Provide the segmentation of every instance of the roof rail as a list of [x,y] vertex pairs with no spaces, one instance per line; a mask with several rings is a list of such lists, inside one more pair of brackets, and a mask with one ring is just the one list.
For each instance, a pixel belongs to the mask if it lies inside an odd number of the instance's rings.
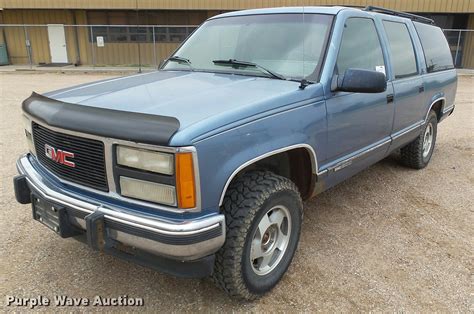
[[433,19],[432,21],[432,19],[417,15],[404,12],[397,11],[375,6],[368,6],[364,8],[364,11],[369,11],[374,12],[383,13],[396,16],[408,18],[414,21],[416,21],[433,25],[435,24]]

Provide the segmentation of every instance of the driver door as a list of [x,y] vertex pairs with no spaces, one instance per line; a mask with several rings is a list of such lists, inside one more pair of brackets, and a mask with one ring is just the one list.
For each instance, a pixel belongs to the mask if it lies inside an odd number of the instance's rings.
[[[364,162],[365,158],[377,153],[384,154],[389,146],[390,133],[392,128],[394,110],[393,105],[393,85],[388,82],[386,91],[381,93],[354,93],[335,91],[327,101],[328,145],[327,155],[329,164],[330,175],[346,177],[355,173],[362,168],[371,164],[377,158],[369,158]],[[346,69],[353,68],[385,72],[386,65],[380,40],[374,19],[362,17],[351,17],[346,20],[335,68],[334,75],[343,75]],[[347,167],[346,171],[339,171]]]

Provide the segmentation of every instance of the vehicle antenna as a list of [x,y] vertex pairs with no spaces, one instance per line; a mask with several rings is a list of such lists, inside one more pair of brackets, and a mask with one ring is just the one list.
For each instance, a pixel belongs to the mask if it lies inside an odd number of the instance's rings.
[[137,41],[138,58],[139,70],[138,68],[138,73],[142,73],[141,60],[140,41],[138,37],[139,29],[139,11],[138,0],[135,1],[136,11],[136,23]]

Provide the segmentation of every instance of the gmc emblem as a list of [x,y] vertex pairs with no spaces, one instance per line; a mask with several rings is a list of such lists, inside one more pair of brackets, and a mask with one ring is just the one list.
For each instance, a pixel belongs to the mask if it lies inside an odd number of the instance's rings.
[[45,144],[45,156],[57,163],[70,167],[75,167],[75,163],[67,159],[70,158],[74,158],[74,153],[69,152],[54,148],[51,145]]

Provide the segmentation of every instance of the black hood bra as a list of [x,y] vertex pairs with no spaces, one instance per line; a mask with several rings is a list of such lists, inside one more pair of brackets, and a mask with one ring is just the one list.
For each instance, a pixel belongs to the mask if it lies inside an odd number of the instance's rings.
[[168,145],[171,138],[178,130],[180,126],[180,121],[173,117],[123,111],[73,104],[55,100],[33,92],[31,96],[25,100],[22,104],[23,111],[41,122],[45,123],[50,126],[83,133],[141,143],[157,145]]

